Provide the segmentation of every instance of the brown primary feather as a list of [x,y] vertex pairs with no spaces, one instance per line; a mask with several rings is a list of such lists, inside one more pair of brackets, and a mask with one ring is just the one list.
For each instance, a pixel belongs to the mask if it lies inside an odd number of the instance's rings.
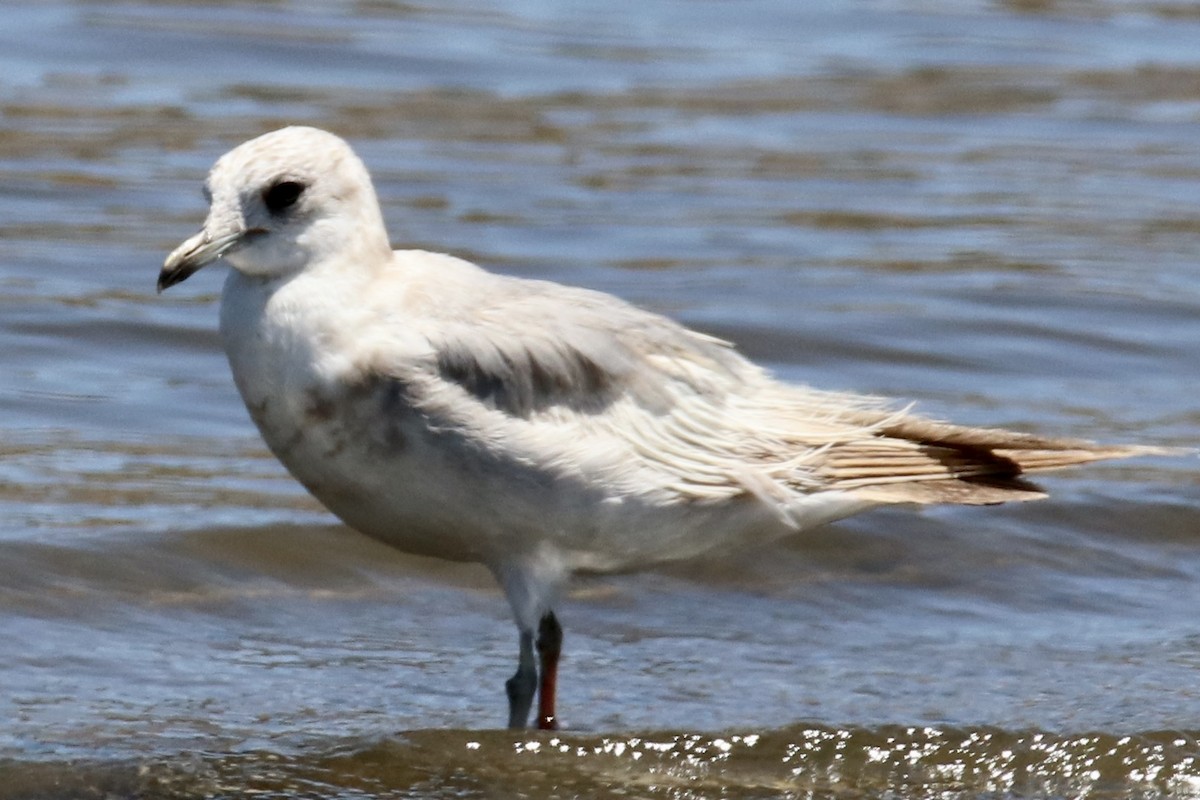
[[847,489],[858,495],[883,502],[981,504],[1040,499],[1046,494],[1022,475],[1104,460],[1161,452],[1158,448],[1131,446],[1107,446],[1076,439],[1056,439],[1001,429],[968,427],[903,415],[880,426],[874,438],[831,445],[824,454],[822,472],[833,487]]

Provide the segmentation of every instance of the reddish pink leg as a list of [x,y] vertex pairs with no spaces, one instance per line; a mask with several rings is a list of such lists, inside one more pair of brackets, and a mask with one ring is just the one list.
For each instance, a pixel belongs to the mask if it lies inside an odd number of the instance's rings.
[[536,646],[540,662],[540,683],[538,697],[538,708],[537,725],[540,730],[554,730],[558,728],[555,703],[558,664],[561,651],[563,632],[553,612],[549,612],[541,618]]

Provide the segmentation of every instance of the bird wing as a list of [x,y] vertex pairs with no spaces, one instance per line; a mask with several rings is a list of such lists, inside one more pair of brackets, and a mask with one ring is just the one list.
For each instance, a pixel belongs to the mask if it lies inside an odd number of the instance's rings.
[[470,280],[444,282],[436,297],[406,322],[429,343],[428,371],[439,390],[427,395],[427,412],[469,418],[485,438],[505,438],[505,450],[564,469],[599,464],[613,485],[662,492],[674,502],[716,502],[747,495],[759,498],[787,518],[787,507],[817,490],[843,491],[879,503],[992,503],[1043,497],[1042,490],[1020,477],[1025,473],[1150,452],[1148,448],[1101,446],[1087,442],[942,423],[895,409],[880,399],[780,383],[736,353],[728,344],[602,293],[547,283],[498,276],[471,268]]
[[[423,379],[415,401],[439,426],[470,430],[477,441],[504,442],[494,450],[560,470],[601,471],[600,483],[620,487],[622,494],[656,494],[666,501],[717,501],[751,493],[784,505],[803,481],[803,458],[829,441],[830,423],[794,404],[794,428],[786,437],[755,409],[755,400],[780,385],[721,340],[690,330],[667,318],[637,308],[607,294],[549,283],[493,275],[456,260],[447,260],[429,274],[409,274],[405,314],[395,322],[427,342]],[[863,403],[844,397],[856,409]],[[805,429],[815,438],[805,442]]]

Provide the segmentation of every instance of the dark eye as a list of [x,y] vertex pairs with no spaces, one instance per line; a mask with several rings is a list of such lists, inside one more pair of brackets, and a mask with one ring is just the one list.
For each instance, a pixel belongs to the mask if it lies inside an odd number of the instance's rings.
[[273,214],[278,214],[295,204],[295,203],[306,188],[304,184],[294,181],[285,180],[273,184],[263,192],[263,200],[269,212]]

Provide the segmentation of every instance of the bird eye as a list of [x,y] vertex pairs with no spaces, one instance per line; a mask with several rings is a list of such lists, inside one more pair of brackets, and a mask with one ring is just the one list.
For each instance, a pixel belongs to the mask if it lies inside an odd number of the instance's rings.
[[269,212],[273,214],[278,214],[295,204],[295,203],[306,188],[304,184],[295,181],[283,180],[273,184],[263,192],[263,200]]

